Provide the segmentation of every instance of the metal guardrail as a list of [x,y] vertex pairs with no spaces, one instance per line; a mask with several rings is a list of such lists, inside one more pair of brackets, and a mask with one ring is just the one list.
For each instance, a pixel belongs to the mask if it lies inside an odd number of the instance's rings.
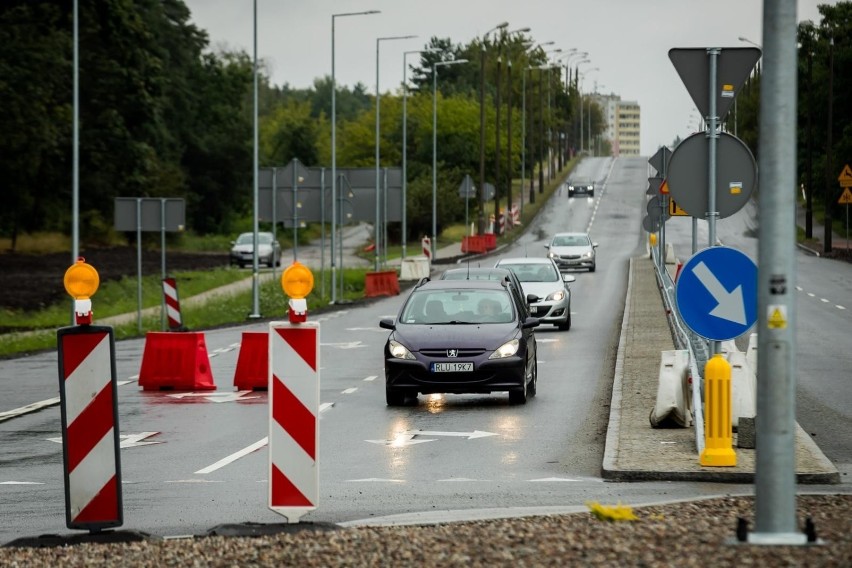
[[697,452],[700,456],[704,449],[704,438],[703,399],[703,379],[698,369],[703,369],[710,355],[709,344],[705,339],[695,334],[684,325],[677,308],[675,296],[675,285],[661,258],[657,248],[651,246],[651,257],[655,267],[655,272],[675,344],[678,349],[687,350],[689,354],[689,370],[692,388],[691,390],[692,398],[690,405],[695,432],[696,446]]

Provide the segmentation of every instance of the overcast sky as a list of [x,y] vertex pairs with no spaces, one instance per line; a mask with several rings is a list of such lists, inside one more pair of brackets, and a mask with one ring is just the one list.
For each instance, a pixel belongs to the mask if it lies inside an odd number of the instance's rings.
[[[380,9],[380,14],[335,18],[335,79],[339,85],[365,84],[373,94],[376,86],[376,38],[416,34],[416,39],[381,41],[379,73],[381,92],[397,89],[403,80],[403,52],[420,49],[434,36],[464,45],[504,21],[509,21],[508,31],[528,27],[535,42],[555,42],[549,49],[588,51],[590,61],[579,70],[599,68],[588,72],[581,89],[617,94],[624,100],[637,101],[641,109],[641,154],[651,156],[660,145],[671,144],[676,135],[684,138],[696,129],[698,112],[666,54],[671,47],[748,47],[739,37],[762,44],[763,1],[755,0],[297,0],[257,0],[258,58],[268,62],[273,83],[303,88],[311,86],[315,78],[331,74],[331,14]],[[253,54],[253,0],[185,0],[193,22],[209,34],[211,49],[241,49]],[[797,0],[797,20],[821,20],[816,6],[836,1]],[[408,55],[408,63],[417,62],[417,55]]]

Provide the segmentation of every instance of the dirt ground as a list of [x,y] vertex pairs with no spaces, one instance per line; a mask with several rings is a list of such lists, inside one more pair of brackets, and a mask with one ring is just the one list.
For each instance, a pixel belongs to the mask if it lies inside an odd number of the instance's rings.
[[[56,253],[40,255],[0,252],[0,309],[33,311],[69,298],[63,286],[64,272],[73,264],[69,253]],[[80,255],[97,270],[101,281],[117,280],[126,275],[136,276],[137,270],[137,250],[132,247],[112,247],[81,250]],[[169,273],[178,271],[206,269],[228,265],[228,253],[193,253],[166,250],[166,268]],[[160,275],[162,259],[160,250],[142,250],[142,275]]]

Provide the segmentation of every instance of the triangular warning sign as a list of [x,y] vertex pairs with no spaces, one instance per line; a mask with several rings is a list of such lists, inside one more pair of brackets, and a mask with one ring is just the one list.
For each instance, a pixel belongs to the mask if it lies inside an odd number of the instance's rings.
[[768,327],[771,329],[782,329],[786,328],[787,323],[786,318],[784,312],[786,311],[779,307],[775,307],[771,312],[768,319]]
[[846,187],[840,197],[838,201],[839,204],[843,204],[847,205],[852,204],[852,191],[850,191],[849,187]]
[[846,164],[838,177],[838,181],[840,182],[840,186],[848,188],[848,187],[852,186],[852,169],[848,164]]

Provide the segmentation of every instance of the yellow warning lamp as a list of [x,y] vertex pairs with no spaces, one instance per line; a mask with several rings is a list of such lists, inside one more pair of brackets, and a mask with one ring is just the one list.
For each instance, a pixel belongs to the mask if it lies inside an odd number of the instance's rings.
[[651,247],[656,246],[657,242],[657,237],[655,233],[650,233],[649,236],[649,243]]
[[67,293],[74,298],[75,302],[74,308],[77,324],[90,324],[92,320],[92,309],[91,298],[99,288],[99,275],[94,267],[86,263],[84,257],[79,257],[74,265],[66,270],[63,281]]
[[291,323],[300,323],[306,321],[307,311],[307,303],[305,299],[308,294],[312,291],[314,283],[314,278],[312,273],[309,268],[295,260],[282,274],[281,279],[281,285],[284,292],[289,298],[289,308],[288,315]]

